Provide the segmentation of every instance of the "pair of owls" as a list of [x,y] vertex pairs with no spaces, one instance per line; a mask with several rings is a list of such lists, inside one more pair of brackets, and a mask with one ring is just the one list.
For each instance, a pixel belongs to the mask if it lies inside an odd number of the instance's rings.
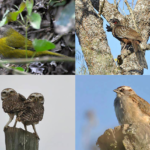
[[6,129],[13,119],[16,114],[16,119],[15,123],[13,127],[16,127],[17,121],[18,121],[22,122],[26,131],[27,131],[27,125],[32,125],[34,131],[37,138],[39,139],[39,137],[36,131],[35,124],[37,124],[43,119],[44,109],[44,105],[43,107],[44,102],[44,98],[42,94],[38,93],[34,93],[30,94],[28,98],[27,99],[22,95],[21,94],[16,92],[14,89],[10,88],[5,88],[7,89],[2,90],[1,94],[1,98],[3,102],[2,106],[5,113],[6,112],[9,116],[9,120],[6,125],[5,124],[4,130]]

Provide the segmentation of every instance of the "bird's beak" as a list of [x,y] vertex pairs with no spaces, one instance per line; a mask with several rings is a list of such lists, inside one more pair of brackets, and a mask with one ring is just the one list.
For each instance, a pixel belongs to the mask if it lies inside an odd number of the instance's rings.
[[112,91],[114,91],[115,92],[117,93],[120,92],[116,89]]

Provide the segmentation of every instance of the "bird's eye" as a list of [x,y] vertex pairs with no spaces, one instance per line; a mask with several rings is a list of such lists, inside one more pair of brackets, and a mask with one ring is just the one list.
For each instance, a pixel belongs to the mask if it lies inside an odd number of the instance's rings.
[[15,91],[10,91],[10,94],[13,94],[14,92]]
[[121,89],[120,92],[123,92],[124,90],[125,89]]
[[6,92],[2,92],[1,95],[5,96],[6,94]]
[[43,97],[41,96],[40,95],[39,100],[43,100]]
[[36,97],[34,96],[30,96],[30,99],[34,99]]

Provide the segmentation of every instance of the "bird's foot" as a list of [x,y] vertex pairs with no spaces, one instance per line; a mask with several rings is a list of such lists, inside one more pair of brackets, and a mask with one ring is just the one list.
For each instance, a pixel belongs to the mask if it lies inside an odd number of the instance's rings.
[[40,140],[39,136],[35,133],[34,133],[37,139]]

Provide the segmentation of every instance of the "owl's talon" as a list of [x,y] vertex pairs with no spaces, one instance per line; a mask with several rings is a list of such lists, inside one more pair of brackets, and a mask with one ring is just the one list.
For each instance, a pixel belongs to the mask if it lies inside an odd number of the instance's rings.
[[37,139],[40,140],[39,136],[35,133],[34,133]]

